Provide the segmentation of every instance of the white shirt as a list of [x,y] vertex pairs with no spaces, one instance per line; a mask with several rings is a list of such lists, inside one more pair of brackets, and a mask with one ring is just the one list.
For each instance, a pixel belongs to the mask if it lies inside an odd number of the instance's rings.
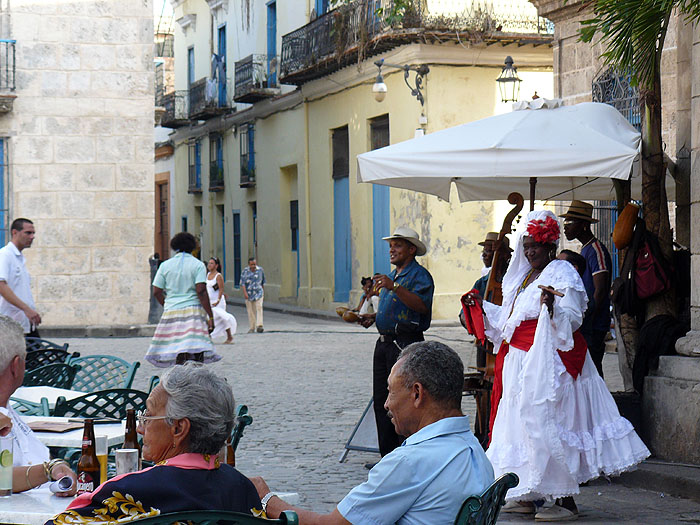
[[[5,281],[16,296],[31,308],[35,310],[35,306],[30,287],[30,277],[26,267],[26,259],[13,243],[9,242],[6,246],[0,249],[0,281]],[[10,303],[0,296],[0,314],[10,317],[19,323],[22,327],[25,333],[29,333],[31,329],[29,320],[24,312]]]
[[8,406],[7,408],[0,407],[0,411],[10,417],[13,425],[10,434],[13,439],[13,462],[14,466],[22,466],[38,464],[49,461],[50,457],[49,450],[34,434],[27,424],[22,421],[17,412]]

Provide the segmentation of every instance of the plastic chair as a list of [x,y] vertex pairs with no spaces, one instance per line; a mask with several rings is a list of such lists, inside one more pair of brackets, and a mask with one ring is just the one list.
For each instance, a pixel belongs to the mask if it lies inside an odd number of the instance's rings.
[[163,514],[159,516],[136,520],[129,522],[141,525],[170,525],[178,522],[183,523],[188,523],[196,525],[216,525],[221,522],[236,525],[298,525],[299,522],[296,513],[292,511],[284,511],[279,519],[267,519],[237,512],[223,511],[183,511]]
[[49,403],[47,397],[42,397],[39,403],[36,403],[31,401],[13,397],[10,397],[10,405],[13,410],[24,416],[50,416],[51,414]]
[[94,391],[112,389],[128,389],[132,386],[137,369],[141,365],[138,361],[130,363],[118,357],[106,355],[90,355],[92,356],[79,357],[70,360],[70,363],[80,365],[82,369],[76,376],[73,386],[73,390],[88,391]]
[[495,525],[500,513],[501,508],[505,503],[505,495],[508,490],[518,485],[519,479],[517,475],[513,473],[506,473],[495,481],[479,496],[470,496],[464,502],[453,525]]
[[126,410],[131,408],[137,411],[146,409],[146,401],[149,393],[130,389],[109,389],[95,392],[68,400],[62,396],[57,399],[53,416],[93,418],[116,418],[122,420],[126,418]]
[[67,363],[71,360],[80,356],[80,352],[75,352],[71,354],[62,349],[54,348],[48,348],[46,349],[38,349],[27,352],[25,362],[25,369],[30,370],[53,363]]
[[69,344],[68,343],[60,344],[47,340],[35,337],[25,337],[26,347],[27,351],[29,352],[42,349],[58,349],[66,351],[68,350]]
[[71,389],[77,372],[80,370],[80,366],[72,364],[59,363],[55,363],[36,368],[32,370],[26,370],[22,386],[49,386],[58,388]]

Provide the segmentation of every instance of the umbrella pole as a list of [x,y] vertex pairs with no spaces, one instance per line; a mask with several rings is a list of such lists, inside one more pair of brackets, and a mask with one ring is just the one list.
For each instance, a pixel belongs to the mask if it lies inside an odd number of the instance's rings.
[[534,211],[535,194],[535,190],[537,182],[537,178],[535,177],[530,177],[529,181],[530,185],[530,211]]

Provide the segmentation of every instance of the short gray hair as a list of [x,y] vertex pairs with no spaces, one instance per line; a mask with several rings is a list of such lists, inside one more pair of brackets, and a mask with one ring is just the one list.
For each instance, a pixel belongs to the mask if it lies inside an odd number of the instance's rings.
[[19,356],[24,360],[26,357],[26,343],[23,330],[20,324],[6,316],[0,314],[0,373],[4,371],[15,356]]
[[406,388],[410,388],[414,383],[420,383],[427,392],[437,401],[450,408],[460,408],[464,381],[464,366],[461,359],[455,351],[445,344],[435,341],[424,341],[414,343],[404,348],[399,357],[399,367],[396,372],[401,377]]
[[163,375],[160,384],[168,395],[165,415],[171,420],[186,418],[190,421],[190,453],[215,454],[220,451],[233,428],[235,417],[235,401],[231,388],[224,378],[217,376],[207,368],[190,360],[184,364],[172,367]]

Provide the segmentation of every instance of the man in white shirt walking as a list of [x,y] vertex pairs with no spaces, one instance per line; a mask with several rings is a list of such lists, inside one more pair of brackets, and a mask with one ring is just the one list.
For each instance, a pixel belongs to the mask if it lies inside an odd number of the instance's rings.
[[35,229],[32,221],[24,218],[18,218],[13,221],[10,228],[11,240],[6,246],[0,249],[0,314],[8,316],[18,322],[22,327],[25,335],[39,337],[37,328],[41,321],[41,316],[36,310],[30,287],[30,277],[26,267],[26,260],[21,251],[31,246],[35,236]]

